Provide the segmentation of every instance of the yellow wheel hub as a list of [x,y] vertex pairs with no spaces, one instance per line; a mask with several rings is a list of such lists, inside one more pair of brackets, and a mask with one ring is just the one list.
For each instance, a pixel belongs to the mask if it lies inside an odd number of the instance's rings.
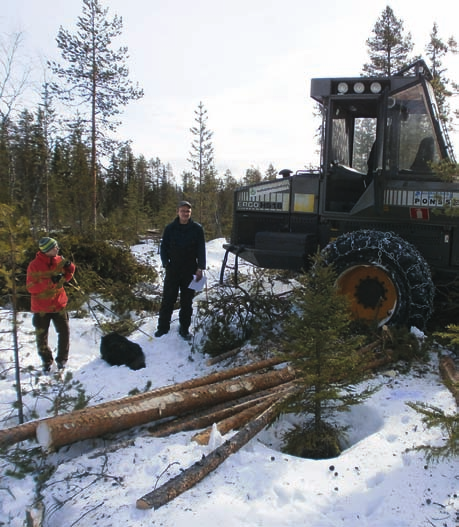
[[354,319],[359,320],[376,323],[380,326],[385,323],[392,317],[398,302],[398,295],[396,286],[390,277],[387,271],[380,267],[369,265],[356,265],[345,270],[337,279],[337,286],[340,293],[348,296],[351,302],[351,309]]

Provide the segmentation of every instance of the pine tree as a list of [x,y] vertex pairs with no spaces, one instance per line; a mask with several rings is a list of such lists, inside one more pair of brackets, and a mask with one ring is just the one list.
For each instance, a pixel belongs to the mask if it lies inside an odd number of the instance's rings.
[[214,151],[212,141],[213,132],[207,128],[207,111],[201,101],[195,113],[195,121],[196,125],[190,128],[190,131],[194,137],[192,141],[189,161],[190,162],[197,181],[198,207],[198,218],[200,223],[203,223],[204,217],[204,213],[205,201],[211,201],[205,198],[205,194],[209,199],[209,191],[213,191],[210,187],[212,183],[216,173],[214,165]]
[[84,234],[89,231],[89,228],[93,219],[92,215],[93,209],[89,195],[92,181],[91,162],[91,156],[90,151],[83,138],[83,125],[81,121],[78,117],[72,128],[72,132],[67,145],[68,151],[68,170],[64,176],[60,204],[65,206],[66,213],[60,215],[61,222],[65,222],[64,225],[70,223],[77,232]]
[[56,40],[66,65],[64,66],[54,61],[49,62],[52,71],[63,81],[64,85],[53,84],[53,90],[63,100],[72,104],[83,105],[88,111],[89,133],[91,148],[90,162],[92,178],[92,207],[94,231],[97,227],[97,206],[98,202],[97,183],[97,170],[99,150],[104,143],[104,131],[113,131],[120,123],[114,119],[120,112],[120,107],[143,96],[143,91],[137,86],[133,86],[128,78],[129,72],[126,66],[127,47],[112,49],[113,40],[121,34],[123,19],[115,15],[111,21],[107,19],[108,9],[103,9],[99,0],[83,0],[83,11],[77,22],[78,33],[72,34],[61,27]]
[[32,225],[35,230],[43,226],[42,207],[45,196],[46,170],[49,154],[46,136],[43,110],[40,106],[35,115],[26,109],[21,112],[16,129],[14,145],[12,152],[14,156],[14,171],[12,172],[11,187],[12,204],[16,204],[20,207],[23,214],[30,219]]
[[243,184],[246,185],[250,185],[262,181],[262,175],[260,170],[259,169],[252,166],[252,167],[246,170],[246,173],[243,179]]
[[425,49],[428,62],[433,78],[431,82],[435,95],[441,119],[446,123],[450,120],[450,108],[448,100],[452,95],[452,91],[449,88],[450,81],[445,76],[446,69],[443,67],[442,60],[449,52],[457,53],[457,44],[453,37],[450,37],[446,43],[440,38],[437,24],[434,23],[430,36],[430,40]]
[[196,185],[194,180],[194,176],[193,172],[189,171],[183,171],[181,176],[182,180],[182,188],[184,200],[192,201],[192,197],[196,191]]
[[44,186],[42,199],[40,200],[42,209],[42,215],[44,220],[43,225],[46,232],[49,232],[51,227],[50,222],[50,163],[52,147],[53,142],[56,138],[57,130],[55,122],[56,114],[53,104],[53,100],[50,91],[49,82],[44,82],[42,92],[42,100],[37,117],[37,121],[43,133],[43,158]]
[[390,6],[386,6],[380,17],[377,21],[373,29],[373,36],[367,39],[366,43],[368,48],[370,62],[364,65],[363,70],[366,75],[373,76],[391,76],[404,67],[411,61],[409,57],[413,49],[411,34],[404,34],[404,24],[402,20],[396,18],[394,13]]
[[265,170],[265,175],[264,180],[275,180],[277,177],[278,172],[271,163],[270,163],[266,171]]
[[230,170],[228,168],[224,174],[218,194],[218,199],[219,203],[218,208],[220,212],[221,226],[221,236],[229,238],[231,234],[233,218],[233,199],[235,190],[241,185],[233,176]]
[[11,124],[9,120],[2,120],[0,123],[0,203],[11,204],[11,188],[10,184],[13,167],[12,168],[11,149],[12,135]]
[[18,417],[19,423],[23,423],[24,419],[22,397],[20,360],[19,351],[18,326],[18,309],[19,295],[25,292],[25,286],[22,291],[18,285],[22,281],[25,285],[25,280],[21,280],[19,262],[23,255],[26,243],[29,239],[30,233],[30,223],[23,217],[18,217],[17,211],[13,208],[4,204],[0,204],[0,291],[7,296],[8,300],[7,304],[11,306],[12,314],[12,326],[13,348],[15,364],[15,381],[17,398],[16,405],[18,412]]
[[142,154],[135,160],[135,169],[134,167],[135,174],[138,184],[139,200],[141,203],[146,205],[146,201],[145,199],[147,191],[147,185],[150,179],[148,165],[147,161]]
[[[300,436],[305,443],[300,450],[309,453],[310,457],[331,457],[338,454],[336,440],[333,436],[333,428],[327,420],[336,412],[346,410],[352,405],[359,403],[374,391],[367,389],[357,393],[354,385],[364,379],[365,358],[359,350],[364,338],[351,332],[351,316],[347,297],[338,293],[335,287],[336,276],[332,267],[323,265],[320,255],[316,255],[313,259],[311,270],[299,278],[299,285],[294,291],[292,302],[294,309],[284,328],[285,343],[284,356],[293,366],[297,375],[299,390],[288,402],[285,411],[291,413],[312,415],[302,430]],[[314,450],[318,450],[318,456],[313,455]],[[330,456],[326,455],[330,449]]]
[[429,429],[437,427],[441,429],[445,439],[443,444],[439,446],[423,445],[415,448],[424,451],[427,459],[436,461],[447,458],[457,458],[459,455],[459,419],[457,414],[448,415],[441,409],[432,405],[424,403],[406,403],[412,408],[423,415],[423,421]]
[[34,116],[29,110],[25,109],[20,114],[15,128],[14,141],[12,145],[12,151],[14,158],[14,169],[11,174],[11,194],[12,200],[11,204],[13,207],[20,206],[23,214],[27,217],[31,218],[31,199],[30,195],[36,187],[40,185],[40,179],[35,177],[33,169],[33,145],[32,132]]
[[48,184],[49,188],[48,211],[49,216],[48,219],[49,225],[53,225],[53,227],[58,227],[62,225],[63,218],[66,224],[74,227],[73,220],[73,212],[72,202],[75,196],[75,192],[70,196],[71,202],[67,202],[67,195],[69,191],[69,184],[71,184],[71,157],[69,141],[61,138],[56,138],[52,150],[50,158],[49,177]]

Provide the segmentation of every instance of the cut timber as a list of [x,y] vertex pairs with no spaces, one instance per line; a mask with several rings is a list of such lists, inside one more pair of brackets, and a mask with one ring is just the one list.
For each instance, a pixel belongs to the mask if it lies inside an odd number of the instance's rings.
[[440,373],[445,382],[445,384],[451,392],[455,399],[457,405],[459,405],[459,373],[456,368],[455,364],[451,357],[442,357],[439,364]]
[[208,474],[215,469],[221,464],[232,454],[237,451],[272,421],[276,418],[279,409],[285,398],[281,398],[255,419],[249,423],[229,440],[206,456],[184,471],[179,475],[173,478],[160,487],[154,490],[137,500],[136,505],[138,509],[157,509],[167,503],[199,482]]
[[236,355],[241,351],[241,347],[239,347],[226,352],[221,354],[208,360],[207,359],[206,365],[209,366],[214,365]]
[[440,361],[440,369],[443,377],[449,381],[454,384],[459,384],[459,373],[456,369],[455,363],[451,357],[442,357]]
[[92,412],[94,408],[99,409],[117,407],[121,405],[137,403],[146,399],[192,388],[196,388],[241,376],[250,373],[275,366],[285,361],[276,357],[260,361],[247,365],[225,370],[175,384],[162,387],[146,392],[116,400],[108,401],[92,407],[88,407],[79,411],[78,413]]
[[233,400],[196,412],[181,417],[177,417],[165,422],[158,423],[148,428],[149,435],[156,437],[165,437],[171,434],[182,431],[197,430],[206,427],[238,413],[263,400],[270,395],[277,394],[280,389],[293,385],[293,381],[275,387],[248,395],[248,396]]
[[80,412],[58,416],[42,422],[37,426],[37,440],[44,449],[52,449],[86,439],[102,436],[107,433],[117,432],[163,418],[180,415],[234,399],[290,381],[294,379],[294,372],[292,368],[287,366],[282,369],[255,374],[237,379],[232,379],[221,382],[159,395],[154,394],[149,398],[145,398],[132,402],[127,397],[123,404],[101,408],[93,407],[92,411]]
[[[275,394],[267,397],[258,402],[252,403],[252,406],[251,406],[240,411],[240,412],[222,420],[217,423],[218,432],[222,435],[224,435],[230,431],[239,429],[264,411],[278,399],[279,395]],[[212,430],[212,426],[196,434],[191,439],[201,445],[208,445]]]
[[[116,407],[129,401],[129,405],[147,398],[148,398],[186,389],[205,385],[232,378],[271,367],[284,362],[277,357],[260,361],[247,365],[225,370],[172,385],[162,387],[146,392],[113,401],[109,401],[74,412],[70,415],[80,414],[84,415],[91,412],[95,409],[109,408]],[[7,447],[19,442],[35,438],[38,425],[53,418],[48,417],[43,419],[31,421],[14,427],[0,430],[0,447]]]
[[37,421],[31,421],[26,423],[12,427],[0,430],[0,448],[7,447],[19,442],[34,438],[36,433]]

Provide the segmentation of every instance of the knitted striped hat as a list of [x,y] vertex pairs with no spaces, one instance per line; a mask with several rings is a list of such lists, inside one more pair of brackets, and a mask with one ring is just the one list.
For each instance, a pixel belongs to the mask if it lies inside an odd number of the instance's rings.
[[52,249],[56,246],[57,246],[57,242],[55,239],[48,237],[44,237],[39,240],[39,248],[42,253],[46,253]]

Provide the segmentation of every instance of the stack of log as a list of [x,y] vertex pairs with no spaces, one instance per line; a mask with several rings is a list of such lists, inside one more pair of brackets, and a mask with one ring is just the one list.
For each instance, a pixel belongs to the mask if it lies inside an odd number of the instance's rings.
[[[293,371],[288,365],[276,370],[271,369],[282,362],[279,358],[271,358],[251,364],[230,369],[136,395],[100,404],[67,414],[29,422],[10,428],[0,430],[0,447],[7,447],[24,440],[36,438],[43,449],[50,450],[78,441],[101,436],[107,433],[117,432],[155,421],[160,422],[151,433],[160,437],[174,431],[195,429],[212,424],[217,417],[224,419],[246,410],[251,406],[261,402],[284,384],[292,381],[294,377]],[[163,422],[167,417],[174,420],[168,423]]]
[[28,423],[0,431],[0,446],[4,447],[35,436],[42,448],[49,451],[74,442],[124,430],[156,421],[155,425],[148,429],[149,435],[161,437],[184,430],[202,430],[192,438],[200,444],[208,444],[212,427],[217,422],[219,433],[224,434],[231,430],[240,430],[237,434],[175,478],[136,501],[139,509],[156,508],[163,505],[201,480],[270,423],[279,414],[279,407],[295,389],[295,371],[288,365],[281,365],[281,358],[272,358],[140,394],[104,403],[75,412]]
[[[189,488],[218,466],[231,454],[240,448],[278,416],[282,403],[296,391],[295,372],[291,366],[283,364],[277,357],[226,370],[195,379],[97,405],[75,412],[28,423],[0,431],[0,446],[7,446],[35,436],[42,448],[49,451],[79,441],[118,432],[149,423],[155,423],[146,430],[151,436],[162,437],[181,431],[200,430],[193,438],[200,444],[208,444],[212,428],[216,424],[218,431],[223,435],[232,430],[239,430],[233,437],[175,478],[137,500],[137,508],[158,508]],[[371,361],[368,365],[369,370],[390,362],[391,358],[389,354],[380,359]],[[361,351],[368,352],[376,345],[372,344]]]
[[[137,500],[136,506],[141,509],[158,508],[190,488],[225,461],[228,456],[237,451],[278,416],[281,406],[296,391],[295,373],[291,367],[282,363],[280,358],[272,358],[157,389],[144,393],[101,404],[68,414],[35,421],[0,431],[0,448],[35,437],[44,450],[52,450],[74,442],[118,432],[137,426],[154,423],[147,428],[147,433],[155,437],[164,437],[181,431],[200,430],[192,438],[201,445],[208,444],[212,429],[216,426],[220,434],[224,435],[232,430],[237,431],[230,439],[175,477]],[[440,372],[459,402],[459,375],[451,358],[443,358],[440,363]],[[366,370],[378,368],[392,361],[391,352],[386,350],[386,355],[369,361]],[[362,353],[370,352],[378,346],[377,341],[361,349]]]
[[[241,367],[141,394],[128,397],[75,412],[54,417],[40,422],[36,430],[36,436],[39,443],[45,450],[51,450],[74,442],[124,430],[156,421],[185,416],[192,421],[196,412],[202,412],[200,424],[206,422],[211,423],[214,418],[215,410],[208,410],[218,405],[227,405],[226,417],[231,414],[230,407],[234,408],[233,415],[246,409],[239,406],[248,397],[261,391],[260,403],[266,392],[275,387],[279,390],[283,384],[291,382],[295,376],[292,368],[288,366],[275,370],[264,370],[280,360],[272,359],[247,366]],[[195,424],[187,425],[182,422],[175,430],[191,430]],[[172,433],[171,424],[158,426],[158,430],[167,430],[166,435]],[[217,410],[223,412],[222,408]]]

